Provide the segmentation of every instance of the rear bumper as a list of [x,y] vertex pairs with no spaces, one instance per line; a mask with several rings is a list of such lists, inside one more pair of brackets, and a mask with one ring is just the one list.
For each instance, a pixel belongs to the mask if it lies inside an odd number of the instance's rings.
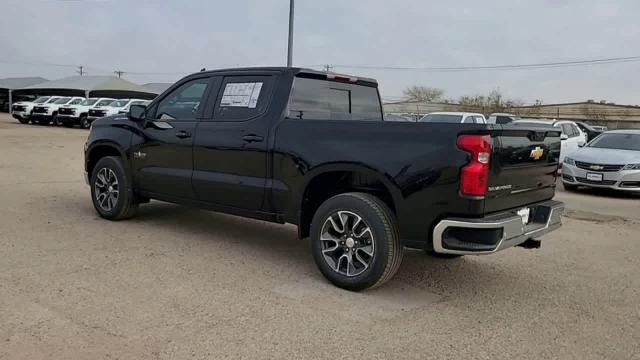
[[480,219],[454,218],[448,218],[440,221],[433,230],[433,247],[435,252],[444,254],[467,255],[476,255],[489,254],[521,244],[530,239],[534,239],[561,227],[561,217],[564,211],[564,203],[556,201],[547,201],[542,203],[527,206],[530,210],[529,223],[525,225],[522,217],[516,213],[520,209],[494,214]]

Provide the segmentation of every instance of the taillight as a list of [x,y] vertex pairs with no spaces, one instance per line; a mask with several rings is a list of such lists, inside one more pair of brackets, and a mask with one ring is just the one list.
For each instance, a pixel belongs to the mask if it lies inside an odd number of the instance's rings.
[[484,196],[486,195],[489,172],[491,149],[492,144],[490,135],[460,135],[457,140],[457,145],[460,149],[469,153],[471,158],[470,162],[462,168],[460,180],[460,191],[463,195],[474,196]]

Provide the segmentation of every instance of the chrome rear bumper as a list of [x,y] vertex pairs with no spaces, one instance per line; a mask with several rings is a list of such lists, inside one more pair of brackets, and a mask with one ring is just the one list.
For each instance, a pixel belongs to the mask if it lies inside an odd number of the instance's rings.
[[484,218],[475,219],[461,218],[448,218],[441,221],[436,225],[433,231],[433,247],[435,252],[444,254],[467,255],[474,255],[489,254],[524,243],[529,239],[533,239],[553,231],[561,226],[561,217],[564,210],[564,203],[553,200],[527,206],[530,210],[529,222],[525,225],[522,217],[516,213],[520,209],[494,214]]

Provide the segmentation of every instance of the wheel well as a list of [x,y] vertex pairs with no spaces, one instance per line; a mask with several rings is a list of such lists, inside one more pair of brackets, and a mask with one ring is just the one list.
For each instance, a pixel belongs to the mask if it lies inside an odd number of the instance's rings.
[[334,171],[321,174],[313,178],[308,184],[304,192],[303,198],[300,211],[299,234],[301,238],[305,238],[309,236],[312,219],[316,211],[323,202],[336,195],[349,192],[360,192],[372,194],[380,199],[396,214],[396,210],[392,195],[388,188],[380,180],[368,175],[355,171]]
[[104,157],[109,156],[114,156],[121,157],[120,152],[115,148],[111,146],[107,145],[101,145],[92,149],[88,156],[87,171],[89,176],[91,176],[93,169],[99,160]]

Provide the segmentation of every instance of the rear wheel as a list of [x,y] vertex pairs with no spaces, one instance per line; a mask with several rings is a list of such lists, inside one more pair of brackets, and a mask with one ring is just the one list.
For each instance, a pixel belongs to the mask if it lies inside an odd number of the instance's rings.
[[379,199],[371,195],[363,193],[345,193],[330,198],[321,205],[313,217],[311,229],[311,241],[313,257],[322,274],[335,285],[344,289],[356,291],[379,286],[392,278],[399,268],[403,254],[403,247],[398,235],[395,217],[387,205]]
[[80,127],[84,129],[89,129],[91,125],[91,123],[87,117],[88,116],[84,115],[82,117],[81,115],[79,122],[80,120]]
[[131,191],[130,192],[131,182],[126,173],[122,161],[119,157],[104,157],[98,161],[93,170],[90,181],[91,195],[94,207],[101,217],[111,220],[117,220],[126,219],[134,216],[137,209],[137,204]]

